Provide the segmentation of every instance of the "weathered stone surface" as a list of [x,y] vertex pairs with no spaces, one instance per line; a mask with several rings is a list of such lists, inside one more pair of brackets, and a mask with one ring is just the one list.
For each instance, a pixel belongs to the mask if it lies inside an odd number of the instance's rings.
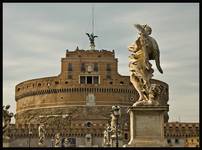
[[164,112],[167,111],[168,111],[168,106],[137,106],[135,107],[130,107],[128,111],[130,115],[130,140],[127,146],[130,147],[159,147],[164,146]]

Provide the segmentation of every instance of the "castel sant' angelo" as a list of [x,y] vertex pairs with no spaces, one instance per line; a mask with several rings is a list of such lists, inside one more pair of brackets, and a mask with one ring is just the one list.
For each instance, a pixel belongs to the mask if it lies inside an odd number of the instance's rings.
[[[3,115],[2,119],[3,129],[3,147],[146,147],[199,147],[199,123],[181,122],[169,122],[169,117],[168,113],[169,109],[172,111],[172,107],[169,108],[169,84],[153,78],[153,73],[152,64],[148,61],[155,60],[158,71],[163,73],[160,63],[160,53],[157,42],[150,36],[152,29],[147,25],[135,24],[136,28],[140,30],[138,39],[131,44],[127,49],[133,53],[129,57],[130,61],[126,67],[130,72],[130,76],[121,75],[118,71],[118,59],[116,55],[117,50],[111,49],[97,49],[95,45],[95,38],[99,36],[94,35],[94,18],[92,18],[92,33],[86,33],[89,39],[90,47],[86,49],[79,47],[75,45],[75,49],[66,49],[61,59],[60,72],[54,76],[40,78],[23,81],[15,86],[15,94],[16,110],[15,114],[9,112],[10,105],[3,106]],[[15,122],[11,123],[11,117],[14,117]]]
[[[16,86],[16,101],[17,105],[16,114],[16,124],[29,123],[38,123],[37,117],[41,115],[54,115],[71,114],[74,121],[74,117],[80,123],[82,123],[80,119],[92,121],[93,124],[97,124],[98,119],[102,123],[107,123],[104,121],[108,118],[112,105],[119,105],[124,108],[126,108],[132,104],[137,98],[138,100],[136,91],[130,82],[129,76],[122,76],[117,71],[117,65],[118,61],[115,57],[115,51],[99,50],[79,50],[78,48],[74,51],[66,51],[65,58],[61,58],[61,73],[57,76],[34,79],[22,82]],[[156,80],[152,81],[162,86],[161,94],[163,101],[161,103],[167,104],[168,98],[168,85],[162,81]],[[34,115],[34,118],[30,118],[30,114]]]
[[[103,132],[107,124],[110,120],[111,109],[113,105],[119,105],[121,108],[121,122],[122,134],[127,142],[129,135],[129,117],[127,113],[127,108],[133,104],[138,98],[137,92],[131,83],[129,76],[123,76],[118,73],[118,60],[115,56],[115,50],[110,51],[108,50],[96,50],[91,44],[91,48],[87,50],[77,48],[71,51],[67,50],[64,58],[61,58],[61,70],[60,74],[56,76],[33,79],[19,83],[15,88],[16,92],[15,96],[16,102],[16,127],[20,127],[24,126],[32,130],[32,136],[37,136],[37,128],[40,123],[45,124],[47,134],[47,138],[51,139],[56,133],[60,132],[63,137],[78,137],[77,144],[80,138],[84,138],[88,134],[90,134],[94,140],[96,145],[102,144]],[[167,105],[168,99],[168,84],[158,80],[151,80],[160,86],[160,97],[159,99],[164,101],[158,101],[163,105]],[[166,112],[164,116],[166,123],[168,120],[168,115]],[[80,145],[85,144],[81,142]]]
[[[118,73],[118,60],[115,55],[115,50],[98,50],[95,48],[95,44],[90,38],[90,49],[85,50],[78,47],[74,50],[66,50],[65,57],[61,58],[61,72],[56,76],[33,79],[21,82],[15,88],[16,111],[15,118],[15,123],[10,125],[6,134],[9,138],[9,147],[55,147],[58,138],[61,143],[63,139],[68,139],[69,146],[74,147],[102,147],[104,132],[111,120],[112,106],[120,106],[121,114],[119,121],[119,126],[121,138],[119,142],[120,146],[129,142],[130,138],[130,126],[129,115],[127,111],[132,104],[138,100],[138,93],[130,81],[130,76],[123,76]],[[189,123],[169,122],[168,110],[164,112],[164,130],[165,142],[167,146],[185,146],[190,140],[193,146],[193,137],[198,137],[199,133],[199,123]],[[167,83],[152,78],[151,82],[157,84],[159,88],[157,100],[163,106],[168,105],[169,93],[169,88]],[[43,145],[39,145],[39,129],[42,124],[43,126],[45,135]]]

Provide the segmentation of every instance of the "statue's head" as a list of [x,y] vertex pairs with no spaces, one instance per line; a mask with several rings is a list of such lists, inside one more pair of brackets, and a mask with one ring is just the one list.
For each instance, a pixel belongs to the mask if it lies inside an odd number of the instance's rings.
[[138,30],[140,33],[138,34],[143,34],[141,33],[148,35],[149,35],[153,32],[152,31],[151,27],[146,24],[145,25],[135,24],[134,25]]
[[146,34],[149,35],[152,33],[152,30],[150,26],[146,25],[145,24],[145,29],[144,29]]

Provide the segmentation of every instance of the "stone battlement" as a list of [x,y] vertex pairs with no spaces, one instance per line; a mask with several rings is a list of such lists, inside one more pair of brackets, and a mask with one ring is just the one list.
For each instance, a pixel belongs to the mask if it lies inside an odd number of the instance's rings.
[[109,57],[114,58],[114,50],[110,51],[102,49],[103,50],[83,50],[77,49],[74,51],[70,51],[66,50],[66,58],[82,57],[90,57],[88,56],[93,57],[106,57],[104,58]]

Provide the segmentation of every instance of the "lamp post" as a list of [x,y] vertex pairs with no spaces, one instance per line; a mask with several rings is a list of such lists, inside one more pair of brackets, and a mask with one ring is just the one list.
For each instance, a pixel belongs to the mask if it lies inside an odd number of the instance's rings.
[[31,138],[32,132],[30,130],[29,135],[29,148],[31,145]]
[[31,139],[31,135],[32,133],[30,127],[30,122],[29,125],[29,129],[28,134],[29,134],[28,147],[30,148]]
[[54,137],[51,138],[51,144],[53,148],[54,146]]
[[119,144],[118,141],[118,126],[119,122],[118,124],[119,118],[119,117],[121,114],[120,107],[118,106],[112,106],[112,112],[113,114],[116,118],[116,129],[115,127],[116,131],[115,130],[116,134],[116,146],[117,148]]

